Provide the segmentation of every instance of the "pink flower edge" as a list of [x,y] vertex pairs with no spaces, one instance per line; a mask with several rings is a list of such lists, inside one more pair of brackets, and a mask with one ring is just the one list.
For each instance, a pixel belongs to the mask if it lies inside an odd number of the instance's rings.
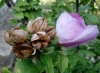
[[95,38],[96,38],[97,34],[99,33],[98,29],[96,25],[88,25],[86,28],[79,36],[72,40],[67,41],[66,38],[61,39],[63,38],[61,38],[59,39],[58,44],[59,44],[66,47],[79,46],[77,45],[83,44],[92,40]]

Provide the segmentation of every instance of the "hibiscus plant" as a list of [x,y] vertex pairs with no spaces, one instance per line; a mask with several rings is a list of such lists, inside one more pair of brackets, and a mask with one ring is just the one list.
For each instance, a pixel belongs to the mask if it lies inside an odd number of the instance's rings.
[[[47,6],[45,9],[45,5],[43,5],[41,0],[16,0],[16,3],[13,9],[13,13],[17,19],[13,19],[9,22],[15,24],[16,24],[20,23],[21,25],[5,32],[4,38],[6,42],[12,46],[12,49],[15,55],[17,60],[15,64],[14,73],[100,73],[100,34],[99,29],[100,31],[100,25],[98,12],[100,8],[99,4],[99,0],[95,1],[96,0],[58,0],[54,1],[52,0],[51,5]],[[3,69],[3,73],[10,73],[12,72],[5,67]]]

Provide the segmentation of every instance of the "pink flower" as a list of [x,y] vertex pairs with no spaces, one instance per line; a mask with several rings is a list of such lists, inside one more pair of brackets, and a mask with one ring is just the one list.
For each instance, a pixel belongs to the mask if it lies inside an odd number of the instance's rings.
[[63,12],[59,17],[56,24],[56,33],[58,34],[56,34],[58,37],[58,44],[59,44],[66,47],[70,47],[79,45],[90,41],[96,37],[99,32],[97,26],[95,25],[90,25],[86,26],[84,20],[80,15],[76,13],[72,13],[70,14],[66,12]]

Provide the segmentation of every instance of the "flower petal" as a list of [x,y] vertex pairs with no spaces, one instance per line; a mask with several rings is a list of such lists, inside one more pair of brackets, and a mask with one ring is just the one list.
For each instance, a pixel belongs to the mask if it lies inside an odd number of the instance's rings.
[[[73,20],[73,19],[70,14],[66,13],[68,12],[63,12],[59,17],[57,20],[56,27],[56,31],[60,31],[60,30],[66,26],[67,26],[67,24],[68,22]],[[67,21],[67,22],[66,23],[66,21]],[[59,33],[60,32],[58,32],[58,33]]]
[[86,26],[83,18],[77,13],[71,13],[70,15],[78,21],[79,21],[80,25],[81,26],[85,28]]
[[81,33],[78,37],[73,40],[69,40],[69,42],[66,38],[64,39],[59,39],[58,45],[59,44],[66,47],[70,47],[79,45],[90,41],[96,37],[99,32],[96,25],[90,25],[88,26],[87,26],[83,33]]
[[83,32],[84,28],[80,26],[78,25],[80,25],[76,19],[71,16],[71,15],[66,12],[65,12],[61,14],[57,21],[56,30],[57,36],[60,38],[66,38],[68,40],[74,39],[75,38],[80,34]]

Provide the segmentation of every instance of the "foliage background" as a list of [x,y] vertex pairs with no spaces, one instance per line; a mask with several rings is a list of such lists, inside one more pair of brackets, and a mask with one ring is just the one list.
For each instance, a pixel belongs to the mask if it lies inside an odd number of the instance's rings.
[[[22,60],[20,59],[16,62],[15,69],[15,73],[51,73],[100,73],[100,31],[99,33],[96,39],[95,39],[90,42],[79,46],[78,50],[76,50],[76,47],[68,48],[66,48],[59,46],[56,44],[57,40],[57,38],[54,38],[44,50],[41,54],[41,52],[39,52],[39,59],[36,60],[36,63],[33,63],[31,57],[27,59]],[[56,21],[60,14],[64,11],[66,11],[70,13],[72,12],[76,12],[76,0],[24,0],[26,1],[21,0],[17,0],[16,5],[14,6],[12,14],[15,15],[16,19],[13,19],[9,22],[11,23],[15,25],[16,25],[21,22],[21,26],[20,27],[27,31],[26,29],[26,25],[29,20],[34,19],[37,17],[41,17],[39,16],[45,17],[48,23],[48,25],[51,25],[56,26]],[[98,26],[99,32],[100,30],[100,4],[99,0],[79,0],[79,13],[84,19],[86,23],[86,25],[96,24]],[[3,73],[11,73],[7,68],[3,68]],[[4,2],[4,0],[2,0],[0,5],[2,5]],[[66,49],[64,50],[62,50],[62,48]]]

